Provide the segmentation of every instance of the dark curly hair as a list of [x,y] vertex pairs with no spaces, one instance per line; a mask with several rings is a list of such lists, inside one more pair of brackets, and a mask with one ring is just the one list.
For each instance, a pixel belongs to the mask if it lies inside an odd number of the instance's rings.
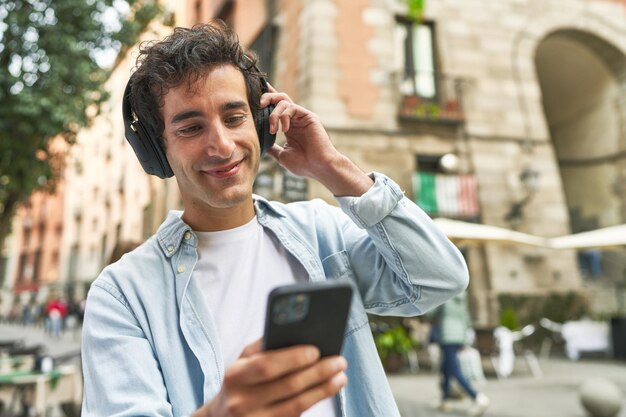
[[246,84],[248,101],[253,117],[256,122],[261,94],[261,83],[260,78],[264,76],[256,66],[257,60],[255,56],[243,51],[236,33],[219,19],[208,24],[197,25],[191,28],[176,27],[172,34],[160,41],[147,41],[140,44],[136,69],[131,78],[130,104],[133,110],[143,125],[163,144],[164,123],[161,117],[160,109],[163,105],[163,99],[169,90],[186,83],[191,87],[199,80],[206,76],[215,67],[226,64],[232,65],[242,72]]

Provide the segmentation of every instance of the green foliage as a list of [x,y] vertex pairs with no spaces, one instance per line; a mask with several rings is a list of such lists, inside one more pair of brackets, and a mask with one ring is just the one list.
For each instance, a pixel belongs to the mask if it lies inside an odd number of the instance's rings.
[[[27,198],[33,190],[53,183],[61,168],[49,146],[50,139],[59,136],[71,144],[78,130],[89,123],[88,109],[97,110],[108,97],[103,88],[110,69],[102,68],[97,61],[107,53],[114,53],[136,42],[140,34],[159,11],[155,0],[3,0],[0,9],[0,224],[9,224],[16,206]],[[8,230],[0,230],[0,249],[4,238]]]
[[398,325],[375,336],[375,341],[378,352],[382,360],[384,360],[391,354],[396,354],[402,356],[406,355],[408,352],[416,346],[416,342],[410,337],[406,329],[402,326]]
[[409,9],[408,14],[411,17],[417,20],[421,20],[423,12],[425,0],[407,0],[408,5]]
[[557,322],[562,322],[579,319],[584,316],[589,314],[588,301],[584,296],[576,292],[568,292],[566,293],[552,293],[544,295],[508,294],[499,294],[498,299],[500,306],[500,310],[503,314],[506,310],[511,310],[515,313],[519,325],[525,325],[531,323],[538,322],[543,316]]
[[[500,294],[498,298],[500,309],[500,324],[513,330],[517,330],[521,327],[531,323],[537,325],[540,319],[544,317],[556,322],[562,323],[571,320],[576,320],[589,315],[588,301],[581,293],[575,292],[566,293],[532,294]],[[536,325],[537,331],[527,341],[531,344],[538,344],[549,332]]]
[[441,108],[437,104],[433,103],[420,103],[415,109],[415,114],[420,117],[426,117],[437,118],[441,112]]
[[515,330],[519,328],[519,324],[515,310],[510,306],[506,306],[502,311],[500,315],[500,325],[505,327],[511,330]]

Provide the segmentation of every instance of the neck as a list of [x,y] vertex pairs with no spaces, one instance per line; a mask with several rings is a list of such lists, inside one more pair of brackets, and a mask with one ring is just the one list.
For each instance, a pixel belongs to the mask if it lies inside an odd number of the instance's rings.
[[206,207],[186,206],[181,219],[195,231],[204,232],[220,231],[232,229],[246,224],[254,218],[255,212],[253,201],[251,197],[237,206],[224,208]]

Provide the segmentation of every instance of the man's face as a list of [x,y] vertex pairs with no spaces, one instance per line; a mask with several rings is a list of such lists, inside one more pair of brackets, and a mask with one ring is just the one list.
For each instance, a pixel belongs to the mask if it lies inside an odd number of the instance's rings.
[[[162,113],[167,158],[177,179],[185,208],[184,219],[194,228],[202,229],[203,219],[209,217],[239,216],[248,217],[252,208],[252,185],[258,169],[260,154],[259,142],[254,122],[248,102],[245,82],[242,73],[232,65],[223,65],[213,69],[189,89],[187,83],[171,89],[164,97]],[[242,225],[251,218],[241,218]]]

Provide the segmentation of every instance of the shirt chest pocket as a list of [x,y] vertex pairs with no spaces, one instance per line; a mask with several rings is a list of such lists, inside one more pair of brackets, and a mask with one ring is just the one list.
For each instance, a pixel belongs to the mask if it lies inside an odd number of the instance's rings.
[[322,263],[326,279],[344,281],[351,283],[353,288],[353,295],[345,335],[348,336],[357,331],[365,329],[369,332],[368,322],[368,318],[363,305],[355,280],[354,274],[346,251],[341,251],[328,256],[322,260]]

